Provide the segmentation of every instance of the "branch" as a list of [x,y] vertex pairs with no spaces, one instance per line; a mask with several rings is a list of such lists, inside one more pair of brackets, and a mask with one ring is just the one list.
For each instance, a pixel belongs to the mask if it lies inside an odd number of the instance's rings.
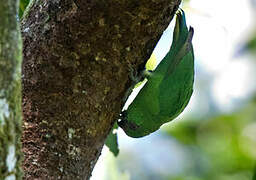
[[180,0],[162,0],[158,1],[140,0],[125,0],[121,1],[111,0],[106,1],[96,0],[92,1],[78,0],[49,1],[35,0],[22,22],[22,32],[24,44],[24,60],[22,68],[24,128],[23,140],[23,150],[25,155],[24,168],[26,178],[59,179],[89,179],[91,173],[103,147],[105,139],[122,109],[122,99],[131,83],[129,79],[129,67],[136,69],[143,67],[146,61],[150,56],[163,31],[165,30],[179,5]]

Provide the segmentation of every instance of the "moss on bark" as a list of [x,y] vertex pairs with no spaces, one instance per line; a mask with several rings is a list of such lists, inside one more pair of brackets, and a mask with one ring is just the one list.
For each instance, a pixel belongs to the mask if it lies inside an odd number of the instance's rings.
[[21,71],[21,61],[22,57],[21,52],[21,40],[19,26],[16,18],[18,7],[18,1],[12,0],[8,0],[6,1],[0,0],[0,18],[1,16],[0,25],[0,179],[13,178],[18,179],[22,179],[21,164],[21,152],[20,154],[21,147],[20,143],[21,129],[21,82],[20,84],[21,79],[20,75]]

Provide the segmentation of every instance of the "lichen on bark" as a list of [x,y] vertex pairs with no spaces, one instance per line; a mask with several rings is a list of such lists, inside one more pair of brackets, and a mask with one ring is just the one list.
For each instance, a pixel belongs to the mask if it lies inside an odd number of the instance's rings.
[[12,0],[8,0],[6,1],[0,0],[0,18],[1,16],[0,25],[0,179],[22,179],[21,162],[21,152],[20,154],[21,147],[20,143],[21,129],[21,81],[21,61],[22,57],[21,50],[21,39],[18,20],[17,22],[16,16],[18,12],[18,1]]
[[100,153],[105,140],[120,112],[123,104],[122,99],[131,83],[129,78],[130,68],[137,69],[143,67],[153,50],[162,33],[168,25],[178,7],[180,0],[110,0],[106,1],[98,0],[91,1],[83,0],[56,0],[50,1],[34,0],[22,22],[22,33],[24,45],[23,51],[24,57],[22,68],[24,131],[22,140],[25,159],[23,166],[25,173],[25,178],[30,179],[36,178],[47,179],[88,179]]

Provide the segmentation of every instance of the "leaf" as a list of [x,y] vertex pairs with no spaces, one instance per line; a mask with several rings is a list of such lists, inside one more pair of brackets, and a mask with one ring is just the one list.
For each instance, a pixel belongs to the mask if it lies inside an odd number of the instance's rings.
[[30,1],[31,0],[20,0],[19,11],[19,18],[21,18],[24,12]]
[[114,155],[115,156],[117,156],[119,152],[118,141],[117,137],[117,133],[115,132],[118,127],[117,123],[115,123],[114,126],[108,136],[105,142],[105,144]]

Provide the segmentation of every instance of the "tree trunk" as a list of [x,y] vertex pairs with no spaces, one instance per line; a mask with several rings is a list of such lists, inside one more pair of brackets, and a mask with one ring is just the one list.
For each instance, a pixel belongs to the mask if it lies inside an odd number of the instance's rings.
[[6,1],[0,0],[0,179],[22,179],[21,167],[21,152],[20,154],[21,146],[20,142],[21,130],[21,86],[20,79],[22,51],[21,43],[21,39],[19,27],[16,17],[17,12],[18,8],[18,3],[14,0],[8,0]]
[[130,69],[141,69],[151,54],[162,33],[168,25],[178,7],[180,0],[110,0],[106,1],[98,0],[53,0],[49,1],[39,0],[34,0],[22,21],[22,33],[24,44],[23,52],[24,58],[22,69],[24,128],[22,140],[25,159],[23,166],[25,173],[25,179],[89,179],[90,175],[99,156],[105,140],[113,124],[117,119],[124,103],[122,99],[127,89],[131,84],[129,77]]

